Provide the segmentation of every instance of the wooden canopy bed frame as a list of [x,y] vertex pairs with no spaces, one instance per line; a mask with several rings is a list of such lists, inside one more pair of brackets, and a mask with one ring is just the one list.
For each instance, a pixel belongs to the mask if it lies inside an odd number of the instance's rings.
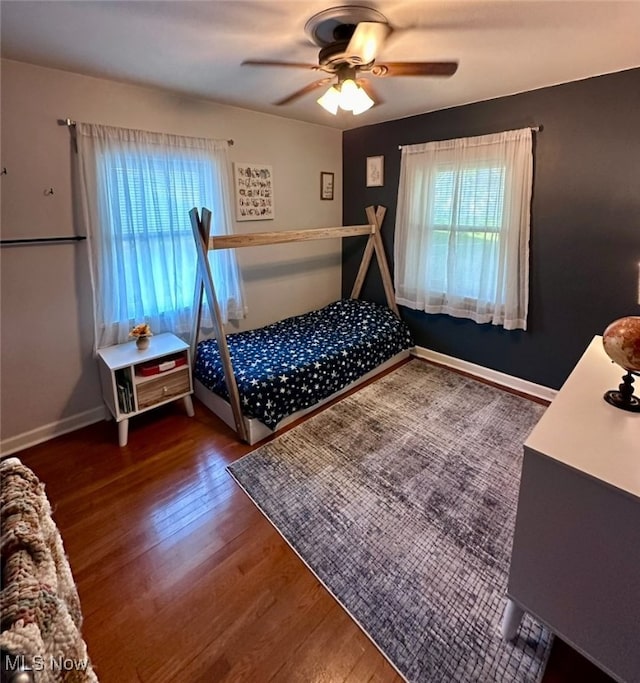
[[194,378],[195,394],[208,408],[234,429],[241,440],[253,444],[339,395],[408,357],[409,349],[404,349],[373,369],[329,396],[304,410],[300,410],[284,418],[272,429],[255,418],[244,415],[237,381],[222,321],[215,285],[206,251],[341,237],[368,236],[360,266],[349,299],[358,299],[372,258],[375,253],[381,275],[388,308],[399,318],[391,276],[385,254],[380,230],[387,208],[370,206],[365,209],[369,224],[259,233],[242,235],[210,236],[211,211],[203,207],[201,218],[196,207],[189,212],[197,251],[198,265],[194,301],[195,316],[191,339],[192,358],[195,366],[196,352],[201,322],[201,313],[204,294],[207,299],[213,323],[213,332],[216,341],[228,394],[228,400],[206,388],[198,379]]

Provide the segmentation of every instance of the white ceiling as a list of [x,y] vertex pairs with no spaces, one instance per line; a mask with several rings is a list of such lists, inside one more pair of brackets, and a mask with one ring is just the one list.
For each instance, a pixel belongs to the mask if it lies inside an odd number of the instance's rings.
[[[112,79],[164,88],[250,109],[345,129],[640,66],[640,0],[567,1],[489,0],[391,0],[342,3],[331,0],[278,2],[271,0],[240,1],[154,0],[4,0],[0,3],[1,53],[3,57]],[[302,69],[240,66],[243,59],[270,59],[316,63],[319,48],[305,34],[304,25],[311,15],[335,5],[360,4],[380,10],[395,29],[376,61],[459,61],[459,71],[450,78],[422,77],[377,78],[373,83],[385,102],[357,117],[345,112],[334,118],[315,102],[322,90],[289,105],[277,107],[270,104],[324,75]]]

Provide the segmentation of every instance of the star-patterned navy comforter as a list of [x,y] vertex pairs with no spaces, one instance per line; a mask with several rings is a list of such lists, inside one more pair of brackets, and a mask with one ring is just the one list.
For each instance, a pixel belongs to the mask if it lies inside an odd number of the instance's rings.
[[[244,414],[256,418],[272,429],[285,417],[299,410],[307,408],[336,392],[413,344],[408,328],[389,308],[375,303],[345,298],[313,312],[286,319],[259,329],[226,335]],[[229,400],[216,340],[210,339],[198,343],[194,375],[209,390]]]

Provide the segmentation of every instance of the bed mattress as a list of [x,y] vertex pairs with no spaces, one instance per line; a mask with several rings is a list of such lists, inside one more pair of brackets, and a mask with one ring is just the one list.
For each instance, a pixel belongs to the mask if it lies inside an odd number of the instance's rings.
[[[410,348],[413,344],[408,327],[387,307],[375,303],[352,299],[344,299],[312,312],[286,319],[259,329],[226,335],[244,415],[256,418],[272,430],[285,417],[299,410],[306,409],[348,385],[397,354]],[[200,341],[197,348],[194,375],[209,390],[229,400],[216,339]]]

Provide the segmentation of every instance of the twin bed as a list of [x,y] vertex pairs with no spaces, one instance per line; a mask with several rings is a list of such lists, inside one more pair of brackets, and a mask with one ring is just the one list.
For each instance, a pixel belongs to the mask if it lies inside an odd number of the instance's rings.
[[[194,386],[196,397],[233,428],[241,439],[253,444],[346,391],[408,357],[412,342],[408,327],[400,320],[393,295],[393,289],[379,231],[385,212],[384,207],[368,207],[368,225],[209,238],[210,213],[204,208],[200,219],[195,208],[190,214],[199,257],[199,273],[195,303],[199,311],[205,292],[214,321],[214,338],[201,341],[195,346],[200,323],[197,319],[193,330]],[[369,236],[358,275],[350,299],[342,299],[316,311],[289,318],[256,330],[225,335],[220,318],[214,284],[206,255],[207,249],[235,248],[263,244],[364,234]],[[357,299],[374,252],[377,258],[387,297],[387,306]]]

